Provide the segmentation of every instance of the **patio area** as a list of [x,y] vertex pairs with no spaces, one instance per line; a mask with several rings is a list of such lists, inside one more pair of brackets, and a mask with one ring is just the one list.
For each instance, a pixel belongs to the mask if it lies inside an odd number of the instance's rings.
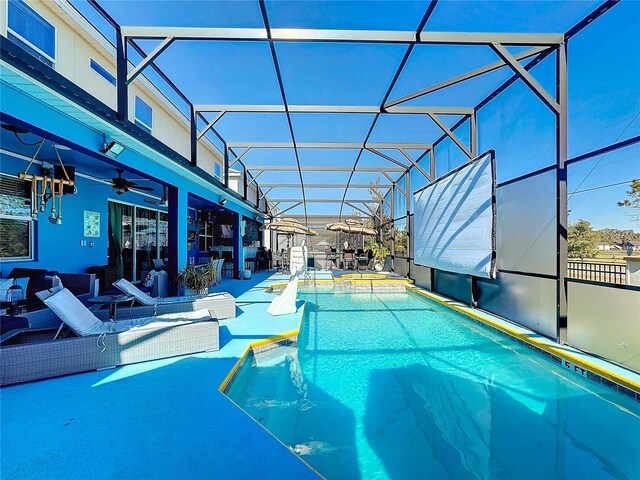
[[[316,474],[261,426],[232,403],[217,389],[250,342],[298,329],[303,309],[292,315],[273,317],[265,312],[272,296],[264,291],[270,284],[284,281],[285,276],[262,272],[247,281],[227,280],[216,290],[229,292],[237,298],[237,318],[220,321],[220,351],[177,357],[108,370],[74,375],[4,388],[0,391],[3,413],[0,431],[2,447],[1,477],[14,479],[89,478],[248,478],[259,472],[262,478],[317,478]],[[8,416],[7,412],[22,412]]]

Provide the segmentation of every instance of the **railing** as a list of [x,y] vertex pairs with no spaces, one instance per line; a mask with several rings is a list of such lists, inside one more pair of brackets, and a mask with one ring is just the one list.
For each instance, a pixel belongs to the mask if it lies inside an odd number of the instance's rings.
[[567,277],[572,278],[603,282],[608,283],[622,284],[626,283],[626,268],[625,264],[604,263],[597,263],[577,261],[568,261]]

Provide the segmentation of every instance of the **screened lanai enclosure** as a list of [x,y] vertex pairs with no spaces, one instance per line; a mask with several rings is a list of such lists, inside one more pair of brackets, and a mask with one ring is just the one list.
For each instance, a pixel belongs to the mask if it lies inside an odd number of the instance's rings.
[[525,326],[548,337],[568,343],[636,370],[640,369],[640,286],[569,274],[568,245],[574,223],[584,219],[596,230],[630,231],[627,244],[638,236],[637,210],[623,206],[632,181],[640,177],[640,40],[640,3],[631,1],[529,2],[459,2],[434,0],[410,2],[313,2],[324,14],[307,17],[289,2],[89,2],[76,5],[117,47],[117,111],[125,119],[130,108],[129,85],[147,77],[191,120],[191,165],[198,166],[199,146],[204,136],[216,144],[224,158],[223,183],[238,181],[245,198],[264,210],[267,220],[291,215],[315,229],[328,218],[374,218],[390,232],[393,271],[413,278],[418,285]]

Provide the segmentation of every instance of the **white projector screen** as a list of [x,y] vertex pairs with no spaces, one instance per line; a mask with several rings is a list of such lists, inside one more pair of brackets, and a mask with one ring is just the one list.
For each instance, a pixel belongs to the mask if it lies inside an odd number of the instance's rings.
[[495,180],[494,152],[490,151],[456,169],[420,190],[414,192],[414,263],[442,270],[482,277],[495,278]]

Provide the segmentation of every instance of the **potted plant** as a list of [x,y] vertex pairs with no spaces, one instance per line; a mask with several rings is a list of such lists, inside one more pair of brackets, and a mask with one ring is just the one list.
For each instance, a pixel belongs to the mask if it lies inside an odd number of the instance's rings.
[[178,274],[175,280],[177,284],[185,288],[187,295],[207,294],[209,288],[217,283],[218,279],[218,273],[214,262],[211,262],[205,266],[197,266],[189,265],[182,271]]
[[369,243],[364,249],[372,253],[374,261],[374,269],[377,271],[381,271],[383,268],[384,263],[383,263],[386,256],[390,255],[390,251],[388,247],[382,244],[374,243]]

